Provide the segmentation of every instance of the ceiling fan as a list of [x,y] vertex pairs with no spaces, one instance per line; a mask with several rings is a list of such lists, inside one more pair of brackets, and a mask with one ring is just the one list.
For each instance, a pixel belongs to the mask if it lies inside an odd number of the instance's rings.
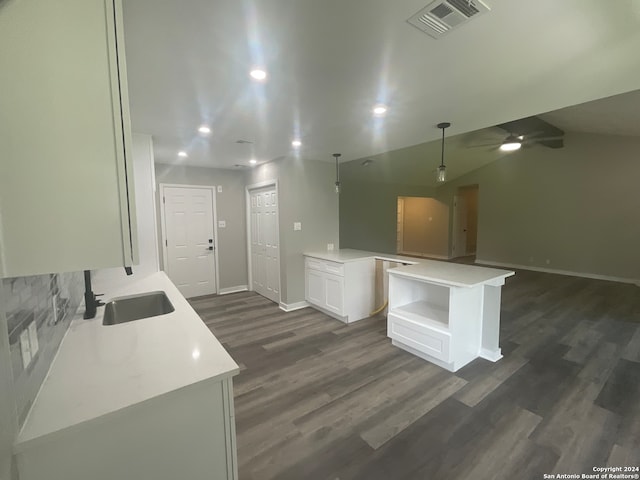
[[482,147],[494,147],[502,151],[507,152],[515,151],[523,147],[527,147],[539,144],[549,148],[563,148],[564,131],[537,117],[535,116],[497,125],[497,127],[507,132],[507,136],[501,140],[497,140],[491,143],[476,145],[470,145],[469,148]]
[[499,140],[489,143],[468,145],[468,148],[490,147],[505,152],[511,152],[524,148],[539,144],[552,148],[563,148],[563,135],[546,136],[543,132],[535,132],[524,134],[520,134],[517,132],[510,132],[503,140]]

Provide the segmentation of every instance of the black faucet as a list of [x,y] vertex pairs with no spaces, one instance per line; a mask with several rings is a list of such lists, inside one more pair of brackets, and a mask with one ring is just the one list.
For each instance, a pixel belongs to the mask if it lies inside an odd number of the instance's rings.
[[92,291],[91,280],[91,270],[84,270],[84,277],[85,291],[84,295],[85,301],[85,307],[86,309],[83,318],[88,319],[94,318],[96,315],[98,305],[103,307],[104,303],[97,299],[97,295]]

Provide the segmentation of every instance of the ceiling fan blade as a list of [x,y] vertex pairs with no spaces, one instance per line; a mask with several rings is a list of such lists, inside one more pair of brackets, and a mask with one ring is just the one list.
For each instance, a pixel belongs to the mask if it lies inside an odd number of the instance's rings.
[[521,141],[523,144],[528,143],[537,143],[546,141],[559,140],[563,140],[565,136],[555,136],[539,137],[527,138],[525,135],[525,138]]
[[481,144],[467,145],[466,148],[473,148],[492,147],[498,147],[502,144],[499,142],[492,142],[494,143]]

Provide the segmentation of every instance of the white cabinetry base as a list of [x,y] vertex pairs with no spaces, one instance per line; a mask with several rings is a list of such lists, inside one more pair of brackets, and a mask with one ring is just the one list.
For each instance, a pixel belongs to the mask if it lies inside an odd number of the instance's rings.
[[375,261],[373,257],[344,262],[332,261],[307,256],[305,260],[305,298],[310,305],[326,314],[343,322],[349,323],[369,317],[374,307],[375,273]]
[[388,334],[394,345],[450,371],[455,372],[476,358],[481,357],[494,362],[502,358],[499,346],[499,329],[501,286],[511,272],[438,262],[425,262],[420,265],[389,270],[389,299]]
[[479,356],[485,359],[493,362],[497,362],[499,360],[503,358],[500,347],[496,350],[489,350],[485,348],[481,348]]
[[397,340],[392,339],[392,345],[393,345],[423,359],[441,367],[452,372],[454,372],[461,367],[455,368],[453,362],[445,362],[422,351],[411,347]]
[[230,480],[237,480],[237,464],[235,448],[235,423],[232,380],[228,378],[217,381],[204,381],[130,407],[34,441],[16,454],[20,480],[89,480],[139,479],[172,480],[179,478],[206,478]]

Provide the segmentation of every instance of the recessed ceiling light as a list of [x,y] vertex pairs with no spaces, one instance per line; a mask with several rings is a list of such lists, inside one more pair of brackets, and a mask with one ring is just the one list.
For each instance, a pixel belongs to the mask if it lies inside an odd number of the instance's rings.
[[199,132],[203,134],[207,134],[211,133],[211,130],[209,126],[205,125],[201,125],[198,129]]
[[250,159],[249,162],[250,164],[255,165],[257,162],[257,160],[255,159]]
[[379,116],[384,116],[388,110],[386,106],[384,105],[379,104],[379,105],[374,106],[373,111],[374,115]]
[[291,145],[295,148],[299,148],[302,144],[302,142],[300,140],[296,139],[291,142]]
[[188,157],[188,154],[184,151],[179,151],[178,154],[178,156],[184,158]]
[[253,79],[261,81],[266,79],[267,75],[267,72],[261,69],[255,69],[250,72],[250,75]]

